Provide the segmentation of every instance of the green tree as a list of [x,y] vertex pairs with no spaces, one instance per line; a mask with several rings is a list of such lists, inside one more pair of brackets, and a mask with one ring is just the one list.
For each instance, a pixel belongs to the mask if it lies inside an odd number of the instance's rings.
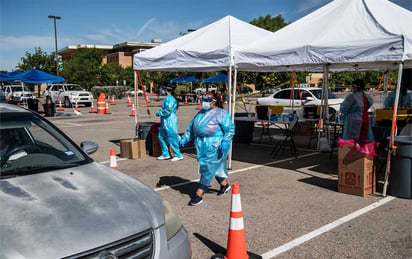
[[42,51],[40,47],[35,47],[34,49],[34,53],[32,54],[26,51],[25,53],[25,57],[21,57],[21,63],[20,63],[15,67],[20,71],[24,71],[32,69],[36,69],[41,70],[48,73],[55,74],[56,74],[56,64],[54,60],[54,52],[51,54],[47,54],[47,52]]
[[104,64],[100,69],[99,85],[105,86],[109,86],[122,85],[121,78],[121,74],[123,70],[123,69],[119,64],[115,63],[110,63],[108,64]]
[[261,16],[251,21],[250,24],[254,25],[272,32],[274,32],[284,27],[290,23],[285,22],[283,18],[280,14],[274,17],[268,14],[264,17]]
[[99,85],[99,81],[101,76],[100,69],[103,57],[103,52],[94,48],[80,48],[76,53],[73,58],[64,62],[63,66],[64,68],[61,74],[69,83],[76,83],[89,90],[94,86]]

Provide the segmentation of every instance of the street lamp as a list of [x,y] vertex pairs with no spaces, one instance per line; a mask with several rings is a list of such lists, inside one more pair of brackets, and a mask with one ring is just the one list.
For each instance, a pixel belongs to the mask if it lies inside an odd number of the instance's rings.
[[60,16],[50,15],[49,14],[48,18],[54,19],[54,25],[55,41],[55,54],[56,70],[56,75],[59,75],[58,63],[59,61],[58,62],[57,45],[57,40],[56,23],[56,19],[61,19],[61,17]]

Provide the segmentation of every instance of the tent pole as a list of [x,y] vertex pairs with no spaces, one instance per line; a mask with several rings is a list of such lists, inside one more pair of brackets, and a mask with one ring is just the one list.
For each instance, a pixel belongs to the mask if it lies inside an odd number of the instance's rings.
[[[232,143],[229,154],[228,155],[228,169],[232,169],[232,151],[233,143]],[[237,70],[235,67],[234,72],[234,81],[233,85],[235,85],[237,80]],[[233,109],[233,114],[230,114],[232,118],[232,122],[235,123],[234,118],[235,118],[234,111],[234,107]],[[231,81],[231,73],[230,76],[228,80],[229,80],[230,83]],[[233,103],[235,104],[235,100]],[[234,95],[235,97],[235,94]]]
[[138,138],[138,129],[139,125],[138,114],[138,95],[137,88],[138,90],[137,83],[138,85],[137,74],[137,70],[135,70],[134,77],[134,90],[135,96],[134,100],[136,112],[135,113],[135,137]]
[[401,83],[403,68],[403,62],[400,62],[399,66],[398,79],[397,83],[395,99],[393,109],[393,113],[392,124],[390,140],[388,144],[388,152],[385,171],[384,185],[383,186],[382,196],[385,197],[387,189],[389,176],[391,171],[390,169],[391,157],[392,153],[396,152],[396,147],[394,146],[394,142],[396,127],[396,122],[398,107],[399,97],[400,93]]

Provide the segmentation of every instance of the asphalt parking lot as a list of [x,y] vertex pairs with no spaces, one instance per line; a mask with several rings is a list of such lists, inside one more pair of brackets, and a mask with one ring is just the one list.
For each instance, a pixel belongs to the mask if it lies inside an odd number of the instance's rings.
[[[239,183],[247,249],[251,258],[411,258],[412,250],[412,200],[388,196],[384,199],[380,193],[382,189],[381,182],[377,185],[377,193],[364,197],[345,194],[337,192],[337,154],[329,155],[306,148],[307,137],[300,137],[298,141],[298,159],[291,157],[288,149],[274,159],[270,154],[274,144],[265,137],[261,143],[242,144],[233,143],[233,158],[229,181]],[[164,161],[157,161],[155,157],[148,156],[134,160],[117,157],[119,170],[148,185],[173,204],[179,213],[182,222],[189,231],[191,239],[193,258],[209,258],[218,253],[225,254],[228,238],[231,195],[217,196],[214,190],[218,189],[217,183],[213,181],[210,192],[206,193],[202,204],[193,208],[187,204],[199,178],[195,151],[190,144],[182,149],[184,159],[178,162]],[[110,114],[101,114],[89,113],[90,107],[79,107],[82,116],[74,115],[73,110],[68,108],[52,117],[47,117],[66,133],[77,143],[86,140],[96,141],[100,149],[90,157],[109,166],[110,149],[114,147],[116,154],[120,154],[119,140],[133,138],[135,134],[135,117],[131,116],[131,108],[127,106],[127,99],[116,99],[116,105],[110,105]],[[181,104],[177,114],[179,121],[179,132],[183,133],[188,123],[197,111],[196,104],[188,105]],[[152,101],[148,108],[139,106],[139,122],[160,122],[154,115],[160,102]],[[253,137],[258,138],[262,127],[256,125]],[[383,177],[378,175],[378,180]]]

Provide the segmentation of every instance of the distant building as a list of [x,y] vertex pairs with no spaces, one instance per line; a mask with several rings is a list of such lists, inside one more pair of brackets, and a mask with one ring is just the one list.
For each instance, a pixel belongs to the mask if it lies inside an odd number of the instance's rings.
[[319,87],[319,84],[323,78],[323,73],[314,73],[310,74],[310,80],[309,82],[310,86],[315,87]]
[[161,41],[157,39],[147,43],[143,42],[125,42],[113,45],[97,45],[89,44],[69,45],[59,50],[58,49],[58,54],[62,56],[63,61],[72,59],[78,49],[85,48],[95,48],[103,51],[104,57],[102,63],[103,64],[115,63],[118,64],[124,68],[133,65],[133,55],[146,50],[160,45]]

